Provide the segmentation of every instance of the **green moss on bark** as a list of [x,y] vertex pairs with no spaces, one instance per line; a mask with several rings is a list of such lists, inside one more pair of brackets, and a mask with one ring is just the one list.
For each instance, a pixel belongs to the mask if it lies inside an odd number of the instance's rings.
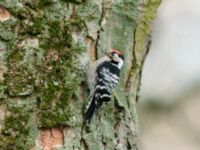
[[[83,50],[79,47],[73,47],[73,49],[69,49],[55,50],[51,50],[46,54],[46,58],[47,62],[44,63],[45,67],[43,71],[39,73],[40,83],[39,88],[38,86],[39,99],[41,99],[41,103],[39,105],[39,113],[38,111],[39,119],[39,127],[51,127],[61,125],[66,125],[69,120],[71,112],[70,103],[75,102],[78,98],[76,94],[80,84],[82,80],[83,75],[81,71],[77,66],[76,57],[77,53],[79,53]],[[52,57],[49,60],[48,56]],[[53,56],[50,56],[52,52]]]
[[6,103],[7,103],[7,117],[5,118],[4,125],[1,131],[0,138],[0,148],[5,149],[19,149],[24,150],[28,149],[34,144],[34,140],[32,139],[35,139],[37,134],[37,129],[35,125],[33,124],[28,123],[36,120],[34,118],[35,103],[34,98],[28,98],[23,100],[19,99],[8,99]]
[[[4,56],[8,69],[5,75],[5,83],[0,88],[0,93],[4,99],[2,100],[7,104],[8,112],[4,124],[0,133],[0,148],[7,149],[30,149],[34,144],[38,128],[54,127],[61,125],[69,125],[73,126],[77,124],[72,120],[76,116],[71,116],[72,112],[77,112],[73,106],[75,103],[81,106],[80,95],[80,85],[83,79],[83,71],[79,65],[79,57],[84,51],[85,47],[74,40],[72,36],[74,32],[81,32],[81,30],[85,30],[85,24],[82,18],[76,15],[71,17],[67,1],[56,1],[52,0],[42,1],[16,1],[12,3],[12,1],[0,2],[2,4],[9,9],[13,16],[13,18],[3,23],[5,25],[0,25],[0,39],[6,43],[6,55]],[[76,115],[80,116],[80,111]],[[82,122],[80,118],[78,123]],[[33,117],[37,118],[37,120],[32,118]]]

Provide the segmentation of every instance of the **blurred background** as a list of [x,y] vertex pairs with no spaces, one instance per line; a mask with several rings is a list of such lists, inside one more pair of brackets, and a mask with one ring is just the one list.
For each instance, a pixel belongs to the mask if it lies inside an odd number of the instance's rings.
[[163,0],[157,14],[157,17],[154,23],[153,30],[152,44],[150,52],[145,62],[143,73],[141,90],[140,93],[141,97],[138,106],[138,110],[140,121],[140,130],[141,138],[140,136],[141,148],[143,150],[200,150],[200,7],[200,0]]

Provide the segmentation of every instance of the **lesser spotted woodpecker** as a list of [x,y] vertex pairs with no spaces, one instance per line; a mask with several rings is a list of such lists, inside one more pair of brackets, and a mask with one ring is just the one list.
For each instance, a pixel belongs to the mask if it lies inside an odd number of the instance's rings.
[[115,88],[118,83],[120,75],[120,71],[123,64],[124,58],[124,57],[121,52],[115,49],[112,49],[111,52],[107,55],[97,60],[92,66],[89,70],[87,74],[87,80],[90,91],[89,100],[88,104],[86,107],[85,117],[84,120],[90,122],[95,111],[102,106],[103,102],[104,103],[110,102],[113,89]]

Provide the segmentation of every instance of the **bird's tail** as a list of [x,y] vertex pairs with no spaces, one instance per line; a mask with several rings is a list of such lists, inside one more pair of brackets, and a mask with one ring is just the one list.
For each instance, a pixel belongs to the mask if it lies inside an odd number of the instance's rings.
[[96,109],[95,99],[93,96],[92,99],[91,99],[88,107],[85,114],[84,119],[84,120],[89,122],[90,123]]

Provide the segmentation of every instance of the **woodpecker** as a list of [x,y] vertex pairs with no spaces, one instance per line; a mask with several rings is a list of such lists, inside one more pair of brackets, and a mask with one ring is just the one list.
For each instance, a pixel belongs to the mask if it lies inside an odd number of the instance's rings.
[[86,107],[85,117],[84,119],[90,123],[93,116],[95,112],[96,111],[105,103],[109,102],[111,99],[112,92],[118,83],[120,76],[120,71],[123,65],[124,59],[124,57],[120,51],[115,49],[112,49],[107,55],[98,59],[91,67],[88,71],[87,76],[87,80],[90,91],[89,99],[88,104]]

